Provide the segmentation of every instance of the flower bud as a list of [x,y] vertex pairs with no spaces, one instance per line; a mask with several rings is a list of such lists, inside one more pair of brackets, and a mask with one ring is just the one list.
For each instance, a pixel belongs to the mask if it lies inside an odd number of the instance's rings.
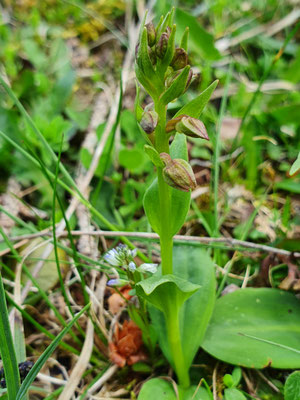
[[157,125],[158,121],[158,115],[155,111],[151,110],[153,111],[144,111],[142,115],[142,120],[141,118],[140,124],[142,128],[147,134],[151,134],[155,129]]
[[107,286],[116,287],[120,287],[124,286],[128,284],[128,281],[124,279],[121,279],[117,278],[115,279],[111,279],[107,282]]
[[186,85],[185,90],[186,91],[190,85],[193,77],[193,72],[191,68],[189,71],[189,73]]
[[130,272],[134,272],[136,269],[136,265],[132,260],[130,263],[129,261],[128,268]]
[[176,48],[175,51],[173,58],[170,65],[172,66],[174,70],[178,70],[184,68],[188,63],[188,56],[185,50],[181,48]]
[[[182,70],[183,69],[172,72],[168,75],[165,81],[165,85],[167,88],[170,87],[174,80],[181,74]],[[193,72],[190,68],[189,72],[188,77],[184,91],[185,92],[188,88],[191,82],[193,76]]]
[[147,30],[147,33],[148,43],[151,48],[155,43],[156,41],[156,32],[155,27],[152,21],[145,25]]
[[166,129],[165,129],[168,134],[176,129],[176,125],[183,117],[187,117],[187,115],[183,114],[170,120],[168,122],[166,125]]
[[165,168],[163,170],[163,177],[166,183],[170,186],[176,189],[187,192],[192,189],[192,190],[196,188],[197,184],[196,185],[196,180],[192,169],[188,162],[182,159],[176,159],[172,160],[169,154],[165,153],[161,153],[160,157],[165,164]]
[[149,57],[153,66],[154,64],[155,66],[157,58],[156,55],[155,51],[152,50],[150,46],[148,46],[148,51]]
[[198,120],[198,119],[187,116],[185,116],[176,124],[175,128],[178,133],[182,133],[186,135],[187,136],[195,138],[202,138],[208,140],[209,140],[209,138],[205,127],[202,121]]
[[169,34],[167,32],[163,32],[160,37],[157,43],[156,44],[155,51],[156,49],[156,54],[159,58],[163,58],[166,52],[168,45],[169,38]]
[[139,271],[145,273],[149,273],[153,274],[156,273],[158,265],[158,264],[149,263],[145,263],[141,265],[140,264]]

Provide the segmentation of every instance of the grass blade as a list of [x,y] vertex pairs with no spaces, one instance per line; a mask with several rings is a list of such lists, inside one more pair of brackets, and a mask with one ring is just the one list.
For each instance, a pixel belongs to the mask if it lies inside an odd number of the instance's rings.
[[218,203],[218,197],[219,175],[220,167],[219,163],[220,157],[220,135],[222,123],[225,113],[227,102],[228,92],[232,74],[232,64],[231,62],[227,75],[225,85],[224,94],[221,103],[220,113],[216,135],[214,139],[214,154],[213,165],[214,177],[213,181],[214,203],[214,227],[213,236],[219,236],[219,226]]
[[0,274],[0,350],[5,376],[7,389],[8,399],[11,400],[15,400],[20,386],[20,380],[18,368],[17,360],[14,347],[13,340],[10,328],[8,316],[8,312],[6,302],[5,290],[3,285],[1,272]]
[[30,386],[33,382],[41,369],[51,355],[62,340],[62,339],[69,331],[74,324],[81,316],[91,306],[89,302],[74,318],[60,333],[55,339],[48,347],[39,358],[23,382],[14,400],[22,400],[26,394]]
[[[0,83],[3,87],[8,95],[15,104],[20,112],[24,119],[30,127],[37,137],[43,144],[45,148],[51,156],[54,162],[57,162],[57,157],[55,153],[45,138],[23,106],[16,96],[13,91],[0,74]],[[71,176],[65,168],[61,162],[59,165],[60,169],[64,176],[68,181],[71,186],[79,193],[79,191],[74,181]]]
[[[101,222],[103,222],[109,230],[114,231],[118,231],[117,227],[110,222],[88,201],[82,196],[80,192],[78,194],[76,187],[76,193],[64,182],[60,179],[56,179],[60,186],[61,186],[73,196],[77,197],[80,201],[83,204],[87,207],[94,216],[98,217]],[[32,161],[38,168],[42,170],[40,163],[30,154],[20,146],[12,140],[5,133],[0,130],[0,135],[19,151],[28,159]],[[132,249],[134,247],[132,243],[125,237],[121,235],[120,239]],[[150,262],[150,260],[140,251],[136,254],[145,262]],[[55,178],[55,174],[47,168],[46,169],[48,173],[51,178]]]

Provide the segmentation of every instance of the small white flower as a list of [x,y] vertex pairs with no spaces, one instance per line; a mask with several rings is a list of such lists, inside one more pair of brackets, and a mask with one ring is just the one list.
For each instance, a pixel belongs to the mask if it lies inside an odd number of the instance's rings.
[[118,256],[118,252],[114,249],[111,249],[104,257],[104,258],[107,262],[113,266],[119,266],[120,264],[120,260]]
[[115,248],[107,252],[104,258],[110,265],[117,267],[117,266],[121,267],[125,269],[128,268],[132,268],[132,269],[136,268],[135,264],[133,260],[137,253],[137,249],[130,250],[127,245],[121,244]]
[[132,260],[128,265],[128,267],[129,271],[134,272],[136,269],[136,265]]
[[142,272],[147,272],[153,274],[157,271],[158,264],[146,263],[142,264],[139,268],[139,271]]
[[137,253],[137,249],[133,249],[132,251],[131,249],[131,256],[132,258],[136,257]]

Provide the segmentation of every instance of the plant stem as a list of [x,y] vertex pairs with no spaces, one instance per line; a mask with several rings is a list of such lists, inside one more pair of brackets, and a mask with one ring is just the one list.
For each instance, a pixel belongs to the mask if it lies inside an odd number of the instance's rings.
[[162,275],[168,274],[172,274],[173,270],[172,262],[173,244],[173,239],[169,232],[170,222],[170,196],[169,189],[168,185],[164,182],[162,174],[162,170],[163,169],[159,168],[158,173],[158,184],[159,192],[160,208],[161,222],[160,243],[161,249],[162,271]]
[[[173,270],[172,262],[173,244],[173,240],[170,231],[170,213],[171,209],[170,188],[163,179],[163,172],[162,168],[158,168],[158,179],[159,203],[161,220],[160,241],[161,250],[162,268],[162,274],[172,274]],[[156,150],[160,153],[164,152],[169,153],[169,139],[165,131],[166,117],[166,107],[162,106],[159,102],[156,103],[155,109],[159,117],[155,135],[155,144]]]
[[[170,188],[163,178],[163,169],[158,167],[158,182],[159,202],[161,223],[160,226],[160,240],[162,267],[162,275],[173,274],[173,237],[170,231],[171,221],[171,197]],[[166,307],[164,315],[166,323],[168,340],[172,356],[175,371],[180,385],[185,388],[189,387],[190,383],[189,375],[185,363],[180,332],[179,313],[179,309],[176,305],[176,299],[170,299],[170,304]],[[169,138],[165,131],[166,119],[166,107],[155,101],[155,110],[158,114],[158,125],[155,132],[155,144],[156,150],[160,153],[164,152],[169,154]]]
[[181,340],[180,330],[179,323],[179,309],[174,304],[170,304],[170,305],[165,312],[165,319],[166,323],[168,340],[171,350],[174,367],[178,378],[179,384],[184,388],[190,387],[190,381],[184,358]]

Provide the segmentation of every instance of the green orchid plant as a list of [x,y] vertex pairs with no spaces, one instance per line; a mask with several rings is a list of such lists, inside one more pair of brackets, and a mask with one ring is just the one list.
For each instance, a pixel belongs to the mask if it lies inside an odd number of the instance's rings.
[[[136,118],[146,142],[145,151],[154,165],[157,176],[147,190],[144,197],[144,210],[153,230],[160,236],[161,266],[146,263],[138,267],[134,260],[136,252],[123,245],[109,251],[104,258],[110,265],[115,267],[116,278],[109,280],[108,285],[116,287],[131,284],[139,300],[139,309],[129,306],[129,313],[143,331],[144,342],[153,355],[157,339],[163,352],[176,374],[178,383],[176,394],[170,382],[157,378],[148,380],[140,391],[139,400],[158,398],[208,400],[213,398],[208,386],[199,388],[191,385],[189,370],[196,354],[200,347],[218,359],[233,364],[253,368],[262,368],[269,365],[279,368],[300,368],[300,328],[295,328],[300,317],[298,302],[293,295],[276,289],[248,288],[229,294],[216,300],[216,282],[214,265],[207,252],[200,247],[174,246],[173,238],[183,225],[190,207],[191,191],[196,188],[196,180],[188,160],[187,139],[210,140],[205,127],[199,118],[218,83],[214,82],[203,92],[181,108],[171,119],[167,119],[168,105],[186,92],[193,78],[193,73],[188,61],[187,47],[189,30],[185,29],[179,48],[175,46],[176,25],[173,24],[174,9],[155,25],[151,22],[146,23],[146,15],[142,23],[138,43],[136,47],[135,70],[138,82],[135,109]],[[153,100],[143,109],[140,103],[140,85]],[[237,388],[226,390],[226,399]]]
[[[173,268],[173,236],[179,231],[183,224],[190,206],[191,190],[196,188],[196,180],[188,160],[186,140],[189,136],[209,140],[204,124],[198,118],[201,111],[198,103],[194,109],[184,106],[171,120],[167,121],[167,105],[182,95],[188,88],[192,80],[193,73],[188,62],[187,46],[188,38],[188,28],[184,33],[179,47],[175,47],[176,25],[173,25],[173,11],[160,20],[156,28],[152,22],[142,24],[139,39],[136,50],[136,61],[135,66],[136,76],[139,82],[154,101],[143,110],[139,102],[139,89],[137,95],[135,106],[136,117],[147,142],[145,150],[156,168],[157,177],[147,191],[144,198],[144,208],[149,221],[153,229],[160,236],[161,260],[161,272],[147,279],[140,281],[136,286],[136,293],[162,313],[167,340],[166,354],[177,375],[179,383],[183,388],[189,387],[190,383],[188,370],[192,359],[185,356],[179,315],[183,305],[193,294],[199,290],[200,286],[175,274]],[[211,93],[216,85],[216,82],[210,89]]]
[[[193,77],[193,73],[189,64],[187,51],[188,29],[184,32],[180,47],[175,47],[175,37],[176,27],[173,23],[174,10],[160,20],[156,28],[152,22],[145,24],[145,19],[141,26],[139,41],[136,48],[136,59],[135,68],[138,81],[154,101],[143,109],[139,101],[140,89],[138,85],[135,106],[135,112],[140,129],[146,140],[145,151],[153,163],[157,173],[157,177],[146,192],[144,199],[144,210],[153,229],[160,236],[161,266],[156,272],[157,265],[153,264],[144,264],[137,268],[133,260],[135,253],[121,245],[107,253],[105,259],[109,264],[124,268],[141,302],[147,303],[159,342],[163,351],[176,373],[180,387],[184,390],[190,388],[189,368],[205,332],[204,326],[206,326],[213,310],[215,287],[214,273],[212,264],[207,254],[203,255],[208,264],[208,281],[205,289],[198,297],[193,295],[198,292],[203,282],[197,275],[195,280],[182,276],[184,269],[179,272],[173,265],[173,237],[182,227],[190,206],[191,190],[196,189],[196,179],[189,163],[186,141],[188,137],[210,140],[203,122],[198,119],[203,109],[217,85],[217,80],[198,97],[185,106],[171,119],[167,121],[168,104],[178,98],[188,89]],[[201,317],[194,315],[197,308],[194,303],[188,301],[192,296],[202,302],[207,295],[207,288],[211,294],[210,300],[204,308]],[[193,319],[199,322],[197,333],[191,338],[190,323]],[[123,286],[127,281],[122,279],[112,279],[107,283],[111,286]],[[187,275],[191,273],[186,269]]]

